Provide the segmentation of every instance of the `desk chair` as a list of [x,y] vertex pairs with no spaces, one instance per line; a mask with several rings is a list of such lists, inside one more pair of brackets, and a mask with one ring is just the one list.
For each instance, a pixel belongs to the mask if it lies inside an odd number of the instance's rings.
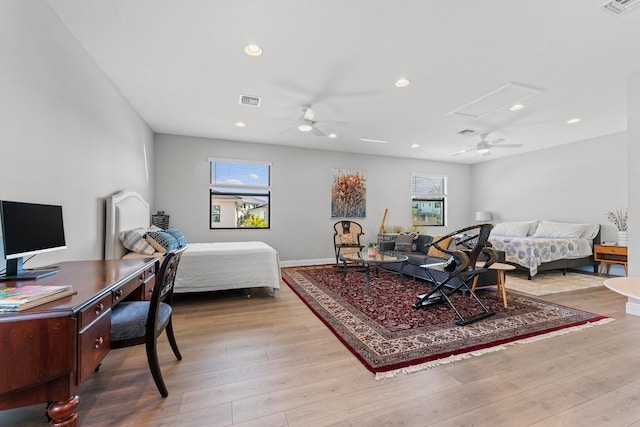
[[157,338],[165,330],[172,349],[177,359],[181,361],[182,357],[175,341],[172,325],[172,302],[174,281],[179,262],[186,247],[181,248],[167,253],[160,268],[150,301],[139,301],[123,302],[114,307],[111,317],[111,348],[119,348],[142,344],[146,345],[147,358],[154,381],[162,397],[168,397],[168,392],[164,383],[157,356]]
[[364,247],[364,245],[360,243],[360,236],[364,234],[361,225],[356,222],[348,220],[344,220],[334,223],[334,245],[336,260],[336,268],[339,268],[339,259],[340,255],[350,253],[362,251]]
[[[418,296],[413,308],[425,308],[433,304],[447,302],[453,309],[459,318],[456,324],[460,326],[466,325],[493,315],[478,297],[473,288],[473,281],[480,274],[486,271],[498,258],[497,253],[489,245],[487,241],[492,228],[492,224],[479,224],[458,230],[430,243],[433,247],[451,256],[447,262],[428,264],[421,266],[425,271],[429,281],[435,285],[434,289],[427,293]],[[466,317],[457,309],[450,296],[458,290],[469,292],[482,309],[481,313]],[[437,244],[453,237],[457,238],[455,249],[443,248]]]

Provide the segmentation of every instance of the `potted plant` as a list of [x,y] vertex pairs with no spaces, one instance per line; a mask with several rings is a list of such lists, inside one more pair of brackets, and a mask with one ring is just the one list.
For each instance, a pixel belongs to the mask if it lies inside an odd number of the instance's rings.
[[627,246],[627,227],[628,213],[626,207],[621,209],[607,212],[608,220],[614,224],[618,230],[618,240],[617,244],[620,246]]
[[371,242],[368,246],[368,256],[373,257],[375,257],[377,254],[377,243]]

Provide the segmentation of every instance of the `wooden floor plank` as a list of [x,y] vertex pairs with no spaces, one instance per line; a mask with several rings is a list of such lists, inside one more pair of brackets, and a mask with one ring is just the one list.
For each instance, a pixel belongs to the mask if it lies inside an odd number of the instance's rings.
[[[165,400],[161,398],[150,375],[143,346],[112,351],[104,361],[99,372],[93,375],[79,388],[81,425],[99,427],[128,425],[137,427],[156,426],[326,426],[345,427],[379,425],[497,426],[640,425],[640,317],[625,315],[625,299],[603,287],[546,296],[541,298],[615,318],[615,322],[532,343],[508,346],[503,350],[418,372],[377,381],[284,283],[276,297],[269,297],[266,290],[255,292],[248,300],[241,291],[202,295],[179,295],[176,302],[174,325],[183,360],[176,361],[164,337],[159,342],[160,362],[170,395]],[[33,406],[0,412],[0,426],[46,426],[44,405]]]

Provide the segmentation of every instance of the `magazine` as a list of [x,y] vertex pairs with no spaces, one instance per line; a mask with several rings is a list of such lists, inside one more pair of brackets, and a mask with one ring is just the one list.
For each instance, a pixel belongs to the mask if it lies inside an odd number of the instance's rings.
[[26,285],[15,287],[0,287],[0,312],[11,312],[20,311],[65,297],[76,293],[70,285],[49,286],[43,285]]

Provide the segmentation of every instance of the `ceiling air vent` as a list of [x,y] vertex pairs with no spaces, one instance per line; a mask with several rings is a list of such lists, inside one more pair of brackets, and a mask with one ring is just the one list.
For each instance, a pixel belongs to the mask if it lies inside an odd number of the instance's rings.
[[475,131],[470,129],[465,129],[458,132],[458,134],[462,135],[466,135],[470,134],[475,133]]
[[242,105],[247,105],[257,107],[259,106],[261,102],[261,98],[259,97],[244,95],[240,95],[240,98],[239,103]]
[[628,12],[632,9],[640,5],[640,0],[612,0],[602,5],[601,8],[607,12],[614,15],[622,15]]

